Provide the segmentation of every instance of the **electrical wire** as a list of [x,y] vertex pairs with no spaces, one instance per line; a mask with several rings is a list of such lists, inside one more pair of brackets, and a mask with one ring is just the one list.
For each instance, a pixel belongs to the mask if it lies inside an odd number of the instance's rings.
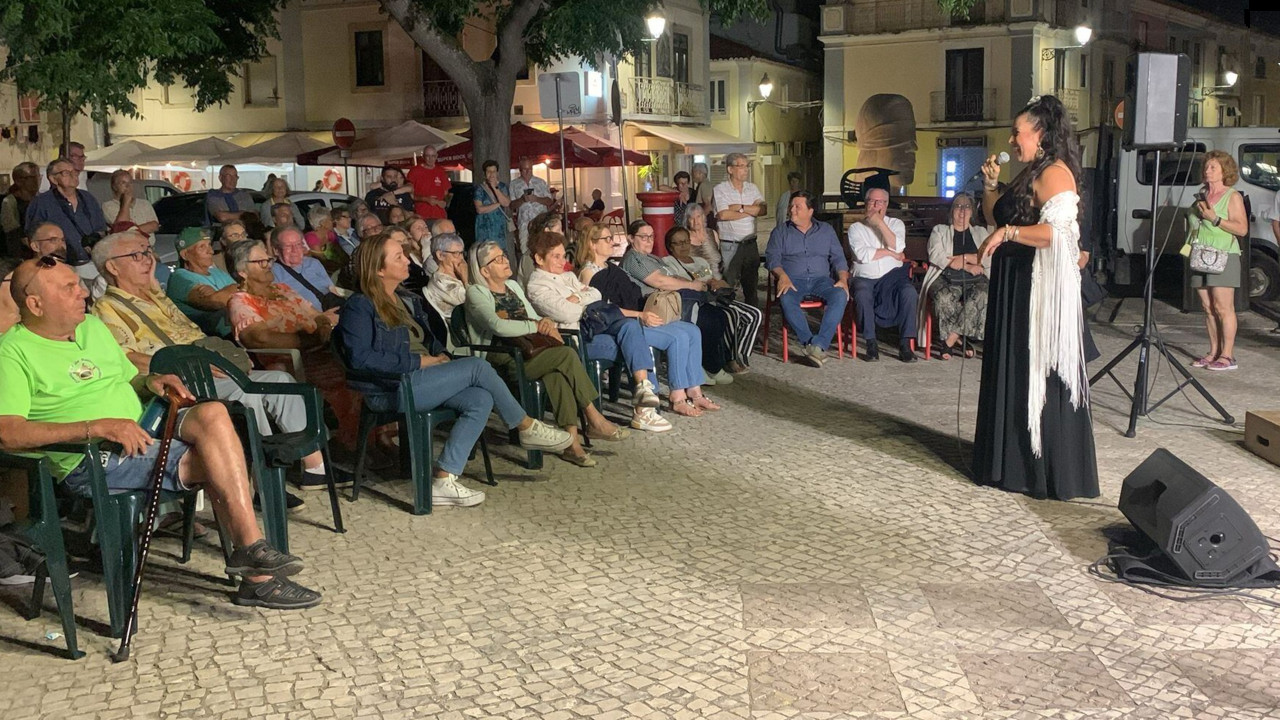
[[[1197,602],[1228,597],[1238,597],[1280,609],[1280,601],[1260,596],[1247,590],[1227,588],[1211,588],[1185,585],[1185,580],[1147,567],[1156,577],[1146,581],[1140,581],[1104,574],[1101,568],[1105,566],[1114,571],[1111,561],[1117,559],[1131,559],[1145,564],[1159,555],[1159,551],[1144,557],[1137,557],[1127,553],[1109,553],[1087,565],[1087,572],[1102,581],[1131,587],[1161,598],[1177,602]],[[1280,586],[1280,580],[1274,584],[1258,587],[1262,589]],[[1182,596],[1169,594],[1161,591],[1175,591],[1187,594]],[[1273,561],[1276,557],[1274,551],[1271,555]]]

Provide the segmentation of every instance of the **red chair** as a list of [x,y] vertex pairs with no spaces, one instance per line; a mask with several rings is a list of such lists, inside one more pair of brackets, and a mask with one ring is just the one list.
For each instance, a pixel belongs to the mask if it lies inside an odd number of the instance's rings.
[[619,208],[604,214],[601,220],[608,225],[620,228],[624,227],[624,213],[622,208]]
[[[854,302],[851,294],[850,301],[846,308],[846,319],[848,323],[850,340],[849,344],[851,357],[856,358],[857,329]],[[933,315],[931,311],[926,312],[924,352],[925,359],[931,359],[932,355],[933,323]],[[928,267],[927,263],[919,263],[911,262],[910,273],[913,278],[919,274],[922,278]],[[913,336],[910,340],[911,349],[916,352],[917,346],[916,340]],[[928,302],[928,298],[920,297],[917,302]],[[852,288],[852,277],[850,284]]]
[[[763,347],[763,354],[768,355],[770,320],[773,306],[780,305],[776,296],[776,277],[770,272],[768,275],[766,305],[765,305],[762,337]],[[784,363],[789,362],[789,328],[783,315],[782,320],[782,359]],[[802,311],[825,308],[825,302],[817,298],[806,298],[799,304]],[[837,324],[836,341],[839,359],[843,359],[844,353],[843,331],[840,323]]]

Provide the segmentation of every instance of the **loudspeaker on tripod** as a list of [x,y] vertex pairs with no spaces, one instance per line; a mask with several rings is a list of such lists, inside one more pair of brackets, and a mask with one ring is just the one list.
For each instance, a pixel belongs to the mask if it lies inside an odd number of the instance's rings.
[[[1264,584],[1263,575],[1274,579],[1280,570],[1272,559],[1268,542],[1252,519],[1228,493],[1165,449],[1159,449],[1125,478],[1118,507],[1137,529],[1155,544],[1161,558],[1171,563],[1173,567],[1157,567],[1159,571],[1174,575],[1191,585],[1217,587],[1246,586]],[[1142,576],[1142,566],[1129,563],[1127,568]]]
[[1190,79],[1190,60],[1186,55],[1144,52],[1131,56],[1126,66],[1125,97],[1124,104],[1125,112],[1122,145],[1125,150],[1180,146],[1186,141]]

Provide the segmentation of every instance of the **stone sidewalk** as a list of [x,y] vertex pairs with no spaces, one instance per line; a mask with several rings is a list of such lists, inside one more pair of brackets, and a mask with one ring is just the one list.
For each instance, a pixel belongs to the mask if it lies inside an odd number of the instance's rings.
[[[309,564],[301,580],[325,593],[325,604],[304,612],[276,614],[229,604],[213,536],[201,544],[189,568],[176,564],[177,542],[161,540],[147,581],[133,661],[113,666],[107,656],[116,643],[81,625],[84,659],[74,663],[41,651],[56,616],[25,623],[12,609],[0,608],[0,691],[7,718],[596,718],[1148,718],[1280,718],[1280,611],[1236,597],[1181,604],[1092,578],[1085,567],[1105,552],[1104,528],[1125,522],[1115,507],[1123,477],[1156,447],[1167,447],[1228,490],[1268,534],[1280,537],[1280,470],[1242,448],[1244,409],[1280,406],[1280,337],[1258,316],[1244,317],[1238,372],[1201,375],[1239,422],[1233,428],[1203,417],[1181,396],[1140,424],[1136,440],[1122,437],[1129,405],[1115,384],[1101,384],[1092,397],[1103,497],[1072,503],[1040,501],[973,485],[964,477],[975,411],[979,362],[830,361],[822,371],[757,356],[750,375],[712,392],[726,411],[699,419],[675,419],[675,432],[596,446],[601,467],[586,471],[549,458],[544,472],[524,472],[510,446],[495,447],[500,484],[480,507],[415,517],[406,512],[407,482],[381,481],[358,504],[344,503],[349,533],[332,534],[324,495],[308,494],[308,506],[290,520],[294,548]],[[1160,309],[1165,336],[1188,353],[1204,350],[1200,317]],[[101,580],[87,569],[74,582],[77,614],[97,623],[107,618]],[[1096,329],[1106,358],[1126,344],[1141,308],[1129,300],[1115,324]],[[1156,388],[1170,389],[1168,367],[1160,368]]]

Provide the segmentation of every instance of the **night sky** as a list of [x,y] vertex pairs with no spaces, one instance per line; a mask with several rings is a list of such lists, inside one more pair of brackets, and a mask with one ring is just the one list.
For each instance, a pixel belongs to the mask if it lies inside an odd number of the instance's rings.
[[1247,24],[1254,28],[1278,35],[1280,35],[1280,11],[1257,9],[1274,3],[1264,3],[1257,0],[1175,0],[1180,3],[1219,17],[1227,21],[1242,24]]

